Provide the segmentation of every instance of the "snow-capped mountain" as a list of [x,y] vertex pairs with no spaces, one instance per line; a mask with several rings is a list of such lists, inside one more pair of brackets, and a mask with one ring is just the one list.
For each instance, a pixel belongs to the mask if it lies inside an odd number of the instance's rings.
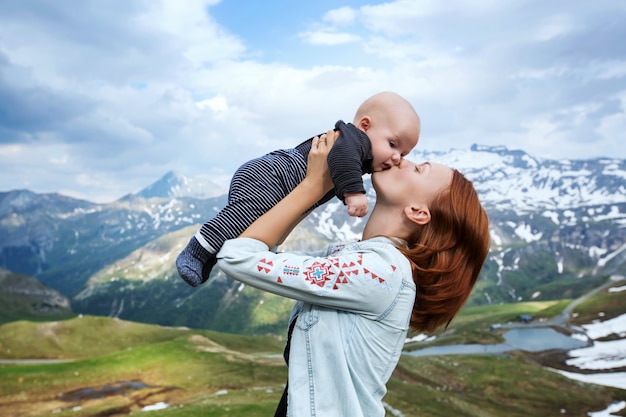
[[[266,331],[266,327],[256,326],[244,312],[253,309],[247,303],[273,303],[266,295],[242,295],[239,285],[218,274],[208,289],[190,289],[178,278],[174,265],[175,257],[200,224],[215,214],[226,202],[226,197],[198,198],[188,195],[197,187],[199,192],[212,192],[212,185],[197,185],[190,179],[169,173],[136,195],[130,195],[110,204],[101,205],[52,194],[36,194],[25,191],[0,192],[0,267],[33,276],[72,299],[74,311],[95,314],[114,315],[135,320],[234,331]],[[583,160],[549,160],[535,158],[521,151],[475,145],[469,149],[444,152],[414,152],[409,158],[415,161],[431,160],[457,168],[473,182],[489,214],[492,239],[491,251],[470,302],[476,304],[575,297],[611,274],[626,275],[626,161],[606,158]],[[285,249],[316,249],[330,241],[358,239],[364,219],[349,218],[341,201],[333,200],[313,212],[292,234],[284,245]],[[374,199],[373,191],[366,180],[369,198]]]
[[517,213],[535,213],[553,210],[574,209],[585,206],[607,205],[626,202],[626,160],[603,158],[584,160],[552,160],[535,158],[522,151],[514,151],[501,147],[490,147],[474,145],[468,150],[452,150],[448,152],[415,152],[410,156],[417,160],[429,160],[436,161],[457,169],[473,181],[482,201],[487,209],[511,210]]
[[201,199],[205,199],[219,196],[224,194],[229,190],[203,177],[187,177],[170,171],[160,179],[144,189],[137,193],[137,197],[150,198],[166,198],[164,197],[178,198],[187,197]]

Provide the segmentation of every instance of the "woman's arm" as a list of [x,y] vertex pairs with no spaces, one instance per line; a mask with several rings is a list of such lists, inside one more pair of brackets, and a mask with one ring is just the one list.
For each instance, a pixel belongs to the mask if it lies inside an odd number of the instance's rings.
[[328,154],[339,133],[329,130],[327,134],[314,138],[308,160],[306,177],[295,189],[275,206],[249,226],[240,236],[254,239],[264,242],[270,248],[280,243],[286,233],[292,229],[301,219],[303,213],[318,201],[329,191],[334,187],[329,173],[327,160]]
[[355,312],[373,317],[377,317],[389,308],[405,283],[404,277],[411,277],[411,270],[408,260],[390,243],[384,244],[380,242],[330,246],[322,256],[299,255],[289,252],[273,253],[265,243],[256,239],[246,238],[238,238],[225,242],[218,255],[218,266],[228,276],[240,282],[277,295],[326,307]]
[[345,251],[343,245],[333,246],[318,254],[273,253],[269,250],[299,219],[302,214],[333,187],[328,170],[326,156],[336,136],[332,131],[326,135],[328,143],[313,141],[306,177],[288,196],[257,220],[236,239],[226,241],[218,254],[218,266],[226,275],[247,285],[282,296],[323,306],[377,316],[387,309],[396,296],[405,276],[412,276],[409,262],[390,244],[373,243],[366,248],[361,246]]

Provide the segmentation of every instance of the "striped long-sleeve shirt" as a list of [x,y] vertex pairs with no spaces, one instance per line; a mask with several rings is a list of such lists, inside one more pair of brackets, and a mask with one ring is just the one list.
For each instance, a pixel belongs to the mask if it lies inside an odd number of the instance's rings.
[[[255,220],[275,205],[298,185],[306,175],[308,155],[311,149],[312,138],[291,149],[278,150],[244,163],[235,173],[231,182],[227,205],[216,216],[205,223],[196,235],[201,244],[212,253],[216,253],[226,240],[236,238]],[[343,201],[346,193],[365,192],[362,179],[363,174],[372,172],[372,163],[373,159],[371,142],[365,133],[352,124],[347,124],[339,120],[334,127],[341,132],[328,156],[329,169],[335,188],[324,196],[312,209],[328,201],[335,195]]]

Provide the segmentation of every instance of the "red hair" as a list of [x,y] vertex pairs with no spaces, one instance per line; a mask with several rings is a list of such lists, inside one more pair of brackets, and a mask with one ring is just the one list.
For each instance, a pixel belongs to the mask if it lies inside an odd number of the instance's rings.
[[458,312],[471,293],[489,251],[490,239],[488,224],[488,217],[479,200],[472,183],[454,169],[450,186],[440,192],[430,205],[431,220],[414,233],[408,243],[408,249],[400,248],[401,252],[408,258],[412,266],[414,283],[418,286],[410,323],[412,330],[432,332],[442,325],[447,326]]

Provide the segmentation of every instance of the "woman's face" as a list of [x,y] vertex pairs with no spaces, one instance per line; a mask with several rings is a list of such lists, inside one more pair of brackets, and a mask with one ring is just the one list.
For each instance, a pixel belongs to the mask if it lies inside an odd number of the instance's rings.
[[377,199],[382,199],[381,201],[390,204],[398,204],[402,205],[421,204],[429,205],[436,195],[450,185],[452,178],[452,171],[449,167],[436,163],[426,162],[418,164],[405,159],[399,165],[383,171],[372,173],[372,182],[377,194]]

